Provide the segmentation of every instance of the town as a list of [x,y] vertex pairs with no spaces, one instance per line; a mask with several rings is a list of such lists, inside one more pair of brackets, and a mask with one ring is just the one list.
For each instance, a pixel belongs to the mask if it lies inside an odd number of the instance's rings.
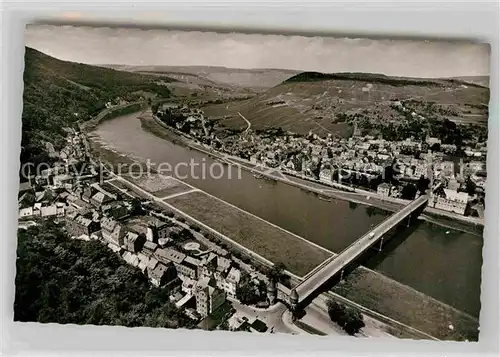
[[[156,120],[208,149],[247,161],[251,165],[276,169],[285,174],[339,188],[356,188],[361,192],[373,192],[383,199],[399,199],[412,200],[428,188],[439,186],[439,190],[433,193],[428,206],[456,218],[461,216],[476,217],[481,222],[484,218],[484,204],[486,173],[486,142],[477,137],[462,141],[460,147],[446,138],[427,136],[419,140],[411,136],[394,141],[366,134],[362,135],[356,121],[353,135],[346,139],[332,134],[322,137],[310,132],[305,136],[273,128],[253,131],[250,127],[240,130],[225,128],[220,119],[205,118],[202,110],[184,105],[165,105],[161,108],[156,108]],[[393,107],[401,111],[410,111],[396,100]],[[412,111],[408,116],[422,122],[425,118]],[[449,121],[445,124],[457,127]],[[463,126],[466,133],[469,127]]]
[[198,327],[210,330],[215,328],[234,331],[273,332],[256,314],[249,314],[245,306],[264,309],[277,302],[278,288],[287,289],[282,283],[287,284],[283,268],[278,265],[271,267],[255,266],[251,260],[193,224],[186,223],[186,219],[143,197],[128,186],[126,180],[120,180],[101,163],[91,158],[89,146],[84,134],[68,128],[67,145],[59,152],[52,150],[53,166],[45,168],[30,176],[28,181],[21,184],[19,194],[19,228],[25,229],[46,219],[60,224],[69,237],[79,240],[100,242],[130,265],[140,270],[149,280],[152,286],[168,288],[170,301]]

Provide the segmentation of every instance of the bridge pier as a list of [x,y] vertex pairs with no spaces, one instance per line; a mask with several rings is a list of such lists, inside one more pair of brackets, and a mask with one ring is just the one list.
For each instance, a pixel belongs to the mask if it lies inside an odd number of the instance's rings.
[[383,237],[381,237],[379,247],[379,253],[382,249],[383,243]]
[[409,228],[411,223],[411,214],[409,214],[408,217],[407,224],[407,228]]
[[340,272],[340,281],[344,280],[343,279],[344,270],[343,268]]

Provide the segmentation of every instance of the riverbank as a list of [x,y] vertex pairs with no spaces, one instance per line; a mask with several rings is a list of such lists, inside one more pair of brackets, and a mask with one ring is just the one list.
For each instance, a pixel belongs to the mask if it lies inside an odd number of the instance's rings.
[[254,252],[275,263],[282,262],[290,271],[302,277],[333,254],[321,247],[312,244],[257,217],[210,196],[203,192],[196,192],[166,200],[170,204],[234,240]]
[[[146,111],[140,116],[142,128],[147,131],[161,138],[198,151],[209,156],[227,161],[231,164],[253,173],[257,172],[268,178],[309,191],[313,193],[362,205],[376,207],[384,210],[389,213],[398,211],[408,202],[402,199],[388,198],[380,197],[375,193],[353,188],[343,185],[337,185],[342,188],[331,186],[312,180],[302,178],[289,172],[281,173],[285,178],[265,172],[262,168],[256,166],[251,164],[245,160],[228,155],[209,150],[194,142],[184,135],[180,135],[160,121],[152,116],[150,112]],[[430,223],[480,236],[482,236],[483,232],[484,224],[479,220],[450,213],[443,211],[426,207],[419,218]]]

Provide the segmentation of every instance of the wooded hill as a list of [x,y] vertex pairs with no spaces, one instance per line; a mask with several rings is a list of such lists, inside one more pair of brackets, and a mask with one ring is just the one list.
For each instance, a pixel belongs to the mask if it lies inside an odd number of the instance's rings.
[[64,61],[51,57],[31,48],[26,47],[25,57],[22,125],[22,139],[21,162],[43,162],[48,160],[46,156],[44,142],[51,142],[57,147],[61,145],[64,135],[62,128],[72,126],[77,120],[87,120],[105,108],[105,103],[118,97],[127,100],[136,100],[140,97],[152,96],[169,97],[170,91],[164,84],[175,80],[165,76],[160,77],[121,71],[89,65]]

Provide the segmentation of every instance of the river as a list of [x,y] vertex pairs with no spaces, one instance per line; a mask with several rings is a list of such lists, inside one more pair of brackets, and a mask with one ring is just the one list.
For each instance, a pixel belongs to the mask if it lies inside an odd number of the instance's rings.
[[[172,143],[143,130],[137,113],[113,119],[100,124],[92,134],[100,143],[123,154],[150,160],[155,163],[167,163],[172,166],[192,160],[199,165],[193,178],[189,175],[184,181],[194,186],[322,246],[334,252],[340,251],[386,217],[386,213],[342,200],[323,201],[314,195],[289,185],[255,178],[249,172],[241,171],[240,177],[235,167],[231,168],[231,179],[227,173],[221,178],[201,177],[203,163],[214,163],[207,155]],[[481,236],[448,229],[425,222],[420,222],[392,240],[383,251],[366,261],[365,266],[471,315],[478,318],[480,307],[480,287],[483,240]],[[185,170],[180,170],[180,174],[189,173]]]

